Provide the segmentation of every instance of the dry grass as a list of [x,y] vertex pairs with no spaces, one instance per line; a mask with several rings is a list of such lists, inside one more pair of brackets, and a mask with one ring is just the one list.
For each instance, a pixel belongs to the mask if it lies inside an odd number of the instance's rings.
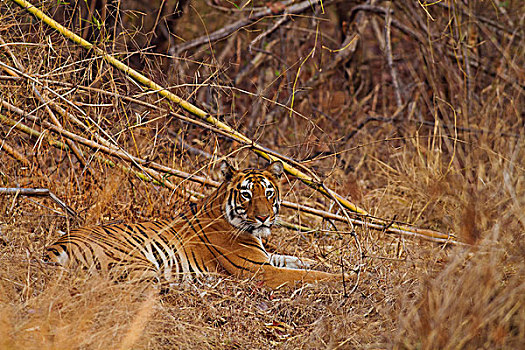
[[[174,61],[165,56],[170,47],[204,34],[203,24],[209,33],[244,15],[195,1],[178,20],[152,23],[141,15],[154,7],[136,9],[132,0],[122,5],[120,22],[112,21],[113,11],[106,11],[106,30],[90,29],[85,5],[67,6],[49,0],[44,8],[67,27],[115,53],[155,81],[208,110],[267,147],[299,160],[325,178],[328,185],[375,215],[455,234],[466,246],[446,246],[356,227],[364,252],[361,280],[356,291],[345,298],[343,285],[329,284],[273,291],[253,282],[214,277],[204,283],[182,287],[159,297],[149,286],[121,285],[44,265],[39,261],[44,247],[71,227],[115,221],[136,221],[171,217],[189,198],[186,188],[208,194],[209,189],[171,177],[175,190],[142,181],[131,173],[109,165],[95,149],[80,147],[91,170],[87,172],[74,154],[50,146],[44,137],[30,137],[13,127],[0,123],[0,187],[47,187],[81,215],[79,220],[67,220],[55,203],[47,199],[0,196],[0,349],[132,348],[157,349],[186,348],[235,349],[288,348],[516,349],[525,345],[525,70],[524,5],[519,1],[468,4],[443,3],[423,8],[416,2],[392,2],[392,66],[383,51],[385,15],[363,10],[350,17],[351,1],[326,6],[326,14],[306,12],[264,37],[250,54],[248,44],[281,17],[268,18],[217,43],[184,52]],[[187,145],[218,155],[229,155],[242,166],[264,164],[252,154],[229,140],[177,120],[157,110],[110,95],[116,93],[164,107],[168,104],[143,91],[119,72],[50,30],[7,0],[0,4],[0,62],[15,69],[14,55],[28,74],[63,96],[44,91],[53,112],[66,129],[93,140],[103,130],[130,154],[189,172],[217,178],[215,167],[207,158],[182,148],[174,135],[179,134]],[[318,229],[307,234],[276,227],[269,243],[281,252],[316,259],[321,269],[351,268],[359,261],[348,226],[286,209],[281,214],[285,220]],[[4,65],[0,67],[0,99],[38,117],[37,123],[2,107],[0,113],[64,142],[63,138],[41,126],[40,120],[52,121],[27,78],[11,78]],[[285,199],[336,212],[337,207],[291,177],[282,183]],[[356,51],[334,50],[359,29],[360,37]],[[57,104],[89,127],[85,130],[58,112]],[[396,69],[402,105],[399,109],[391,67]],[[275,103],[290,105],[293,92],[295,115]],[[166,29],[175,33],[171,43],[161,38]],[[271,53],[259,61],[254,59],[263,49]],[[229,1],[218,1],[219,6],[234,8]],[[110,159],[119,165],[131,166],[121,159]],[[249,6],[264,7],[263,2],[251,1]],[[349,54],[337,62],[338,53]]]

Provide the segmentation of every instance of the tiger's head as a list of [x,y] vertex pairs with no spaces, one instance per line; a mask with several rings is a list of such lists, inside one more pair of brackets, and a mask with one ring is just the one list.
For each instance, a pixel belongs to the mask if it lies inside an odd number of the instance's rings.
[[278,184],[278,180],[283,172],[283,165],[280,161],[276,161],[269,164],[265,169],[253,169],[235,170],[231,165],[226,162],[221,163],[221,167],[226,183],[226,197],[223,206],[224,213],[227,220],[232,226],[238,229],[252,234],[258,237],[265,237],[269,235],[271,226],[275,223],[276,218],[280,208],[280,193]]

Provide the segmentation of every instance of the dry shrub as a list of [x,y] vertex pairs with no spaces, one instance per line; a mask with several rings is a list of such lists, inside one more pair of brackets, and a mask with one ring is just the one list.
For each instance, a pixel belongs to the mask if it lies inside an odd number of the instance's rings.
[[[455,234],[464,245],[442,245],[356,226],[364,260],[357,291],[345,297],[352,285],[326,284],[272,291],[252,281],[240,281],[216,276],[205,282],[175,288],[163,296],[145,286],[116,285],[99,276],[90,277],[40,263],[43,248],[63,232],[81,225],[121,221],[131,222],[172,217],[191,197],[187,189],[207,194],[211,189],[167,176],[175,190],[141,180],[123,166],[141,170],[117,157],[102,157],[99,149],[82,146],[87,167],[69,152],[52,147],[43,136],[31,138],[12,125],[0,124],[0,187],[47,187],[81,215],[79,221],[63,217],[61,208],[48,199],[0,196],[0,347],[9,349],[128,348],[160,349],[341,348],[408,348],[412,349],[491,348],[514,349],[525,343],[524,281],[525,241],[525,126],[523,1],[487,2],[437,2],[424,6],[419,2],[375,2],[339,1],[296,15],[249,49],[248,44],[282,17],[279,11],[223,39],[178,54],[173,61],[168,49],[270,6],[266,1],[251,1],[240,11],[231,1],[194,1],[175,17],[169,13],[176,1],[168,1],[160,12],[157,2],[44,2],[43,9],[69,28],[112,53],[176,93],[211,112],[264,145],[300,161],[323,177],[327,185],[375,215]],[[71,43],[6,0],[0,4],[0,62],[14,68],[13,56],[25,66],[25,73],[57,92],[50,105],[57,116],[57,105],[87,124],[83,129],[66,115],[58,117],[65,129],[94,141],[101,132],[111,136],[121,149],[143,159],[217,179],[217,170],[206,154],[225,155],[243,167],[265,164],[230,140],[178,120],[137,100],[175,110],[94,55]],[[348,226],[283,208],[282,219],[316,229],[306,233],[275,227],[269,244],[279,251],[318,260],[320,269],[338,271],[354,267],[360,259]],[[51,118],[27,78],[13,78],[3,65],[0,69],[0,98],[36,117],[34,121],[2,107],[1,114],[64,142],[64,138],[40,125]],[[282,182],[285,199],[336,212],[337,206],[289,176]],[[392,7],[392,66],[397,69],[399,92],[394,84],[385,44],[385,10]],[[356,51],[342,43],[359,33]],[[17,161],[5,145],[27,159]],[[291,106],[293,96],[295,115],[281,105]],[[397,106],[398,92],[404,102]]]
[[[448,262],[446,268],[438,273],[423,277],[418,296],[410,299],[404,297],[403,310],[399,319],[399,330],[396,335],[397,348],[421,349],[492,348],[518,348],[522,345],[525,332],[523,303],[525,299],[524,266],[519,260],[523,261],[524,255],[511,256],[502,249],[485,246],[479,249],[460,251]],[[500,238],[501,232],[494,232],[493,238]]]

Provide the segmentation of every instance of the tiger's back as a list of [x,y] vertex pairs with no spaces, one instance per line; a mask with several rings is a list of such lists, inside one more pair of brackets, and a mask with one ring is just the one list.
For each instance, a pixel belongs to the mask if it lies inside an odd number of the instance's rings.
[[124,224],[86,227],[74,230],[63,236],[46,249],[45,260],[67,266],[79,266],[86,269],[91,273],[99,272],[119,281],[126,280],[147,280],[170,281],[193,271],[190,266],[181,248],[183,244],[175,238],[177,236],[170,232],[174,230],[168,221],[156,221],[133,224]]

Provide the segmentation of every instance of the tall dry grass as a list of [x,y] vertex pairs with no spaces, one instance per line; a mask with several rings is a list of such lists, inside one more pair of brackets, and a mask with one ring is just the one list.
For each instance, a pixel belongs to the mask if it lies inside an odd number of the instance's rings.
[[[28,78],[9,75],[17,59],[29,75],[58,94],[39,86],[64,128],[93,140],[104,131],[127,153],[179,169],[218,179],[216,169],[204,153],[226,155],[243,167],[263,162],[235,143],[124,97],[167,107],[167,103],[142,90],[122,74],[32,18],[9,1],[0,3],[0,63],[0,99],[37,117],[35,122],[2,106],[1,114],[44,133],[39,137],[29,137],[14,126],[0,124],[0,187],[46,187],[65,201],[81,218],[64,218],[62,209],[49,199],[0,196],[0,349],[128,348],[163,349],[179,348],[242,349],[291,348],[516,349],[525,344],[525,240],[524,38],[522,2],[445,2],[424,6],[416,2],[370,2],[338,1],[294,17],[248,50],[249,43],[283,17],[278,12],[224,39],[180,53],[174,61],[166,54],[170,48],[219,28],[265,6],[263,1],[251,1],[242,12],[226,1],[190,3],[178,20],[161,11],[156,22],[143,14],[159,14],[155,4],[138,6],[134,1],[108,4],[103,12],[99,2],[74,3],[43,2],[43,8],[67,27],[116,55],[164,86],[208,110],[262,144],[298,160],[321,175],[329,186],[378,216],[456,234],[465,245],[440,245],[356,226],[363,253],[362,277],[355,293],[343,296],[352,287],[332,284],[273,291],[250,281],[241,282],[221,276],[160,295],[147,286],[112,284],[101,276],[89,276],[40,263],[43,248],[63,232],[80,225],[169,218],[191,197],[187,190],[210,193],[205,187],[170,177],[174,190],[143,181],[119,166],[134,167],[122,160],[104,156],[95,149],[81,146],[89,172],[74,154],[47,144],[46,134],[65,142],[40,122],[52,120]],[[276,227],[269,244],[282,252],[317,260],[320,269],[335,270],[354,268],[359,258],[348,226],[283,208],[282,219],[317,229],[304,233]],[[282,182],[285,199],[336,212],[338,208],[291,177]],[[385,11],[391,9],[391,62],[386,48]],[[58,111],[60,107],[86,124],[86,130]],[[358,32],[357,46],[343,44]],[[297,115],[276,104],[292,105]],[[399,82],[392,83],[393,67]]]

